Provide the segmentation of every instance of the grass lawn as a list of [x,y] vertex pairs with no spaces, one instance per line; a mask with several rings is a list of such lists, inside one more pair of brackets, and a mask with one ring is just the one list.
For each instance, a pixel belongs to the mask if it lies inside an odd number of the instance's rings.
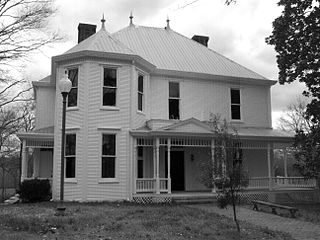
[[320,204],[315,204],[311,203],[309,204],[295,204],[291,205],[299,209],[298,213],[297,214],[297,218],[301,220],[307,221],[320,224]]
[[[0,239],[20,240],[55,239],[94,239],[98,240],[123,239],[173,239],[226,240],[239,239],[235,227],[234,222],[227,218],[183,205],[147,205],[147,206],[124,203],[100,203],[92,204],[70,203],[64,204],[67,208],[65,216],[54,216],[57,203],[39,203],[37,204],[21,204],[5,206],[0,205]],[[241,239],[251,240],[253,239],[292,240],[291,237],[285,234],[261,228],[245,223],[241,223],[242,232]]]

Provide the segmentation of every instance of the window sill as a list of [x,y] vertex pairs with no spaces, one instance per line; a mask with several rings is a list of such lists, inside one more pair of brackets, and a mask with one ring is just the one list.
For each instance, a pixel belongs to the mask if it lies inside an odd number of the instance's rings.
[[66,183],[77,184],[78,180],[75,178],[65,178],[64,182]]
[[238,120],[234,119],[229,121],[231,122],[229,123],[243,124],[244,124],[244,121],[242,120]]
[[119,180],[115,178],[102,178],[97,182],[100,184],[117,183],[119,183]]
[[145,112],[138,110],[137,109],[137,113],[144,116],[146,115]]
[[121,110],[117,107],[109,106],[102,106],[101,105],[100,110],[107,111],[118,111]]
[[75,106],[77,107],[67,107],[66,110],[67,112],[72,111],[78,111],[79,109],[79,107]]

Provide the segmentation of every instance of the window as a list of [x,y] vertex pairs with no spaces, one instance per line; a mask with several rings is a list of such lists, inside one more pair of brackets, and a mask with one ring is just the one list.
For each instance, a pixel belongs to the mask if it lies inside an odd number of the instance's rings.
[[143,75],[140,75],[139,73],[138,80],[138,109],[139,111],[143,111],[144,103],[144,79]]
[[75,178],[75,174],[76,156],[76,134],[66,134],[66,142],[65,161],[65,167],[66,165],[65,172],[65,177],[68,178]]
[[240,90],[238,89],[231,89],[231,119],[234,120],[240,120],[241,118],[241,113],[240,106],[241,108],[240,99]]
[[179,109],[180,101],[180,94],[179,83],[177,82],[169,82],[169,119],[180,119],[180,113]]
[[77,102],[78,88],[78,68],[73,68],[75,69],[69,69],[68,72],[68,78],[70,79],[72,83],[72,87],[68,95],[68,107],[73,107],[77,106]]
[[103,81],[103,106],[116,106],[116,101],[117,83],[117,76],[116,78],[117,73],[116,69],[110,68],[104,68]]
[[139,178],[143,178],[143,147],[138,147],[138,167],[137,171],[138,169],[137,177]]
[[113,134],[103,134],[102,137],[102,170],[101,175],[102,173],[102,178],[115,178],[115,170],[116,150],[116,136]]

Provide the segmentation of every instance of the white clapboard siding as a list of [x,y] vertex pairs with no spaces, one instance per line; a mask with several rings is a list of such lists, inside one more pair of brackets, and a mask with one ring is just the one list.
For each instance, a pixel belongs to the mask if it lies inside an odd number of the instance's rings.
[[210,80],[186,79],[151,77],[151,92],[150,97],[151,105],[150,109],[151,113],[151,119],[168,119],[168,113],[169,81],[180,82],[180,116],[181,120],[187,119],[193,117],[203,121],[208,121],[211,113],[220,114],[222,119],[231,120],[231,113],[230,106],[231,102],[230,97],[230,88],[239,88],[241,92],[241,120],[243,126],[258,127],[271,127],[270,94],[270,86],[256,86],[244,84],[242,85],[225,82]]
[[43,128],[50,127],[54,125],[54,119],[55,99],[55,88],[51,87],[37,87],[36,94],[36,111],[35,124],[37,128],[38,129]]

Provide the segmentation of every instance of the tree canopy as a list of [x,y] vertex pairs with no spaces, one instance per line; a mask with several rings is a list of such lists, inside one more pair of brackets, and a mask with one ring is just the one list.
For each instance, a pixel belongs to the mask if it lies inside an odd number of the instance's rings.
[[320,7],[319,9],[320,0],[280,0],[278,4],[279,6],[283,7],[282,14],[273,21],[273,32],[266,40],[267,43],[274,46],[277,53],[277,62],[279,70],[279,83],[281,84],[299,81],[306,84],[307,89],[303,93],[305,96],[312,97],[312,101],[307,107],[307,112],[310,118],[315,122],[319,122],[320,120],[319,112],[320,108],[320,21]]

